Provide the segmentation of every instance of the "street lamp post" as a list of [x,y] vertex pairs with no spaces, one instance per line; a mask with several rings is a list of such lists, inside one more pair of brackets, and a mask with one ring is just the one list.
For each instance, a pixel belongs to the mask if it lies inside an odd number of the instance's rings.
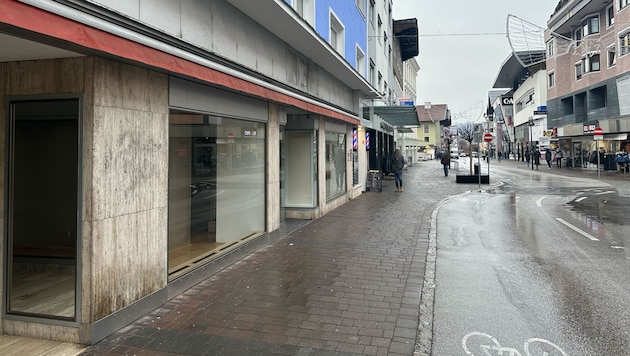
[[533,158],[534,160],[533,142],[532,129],[535,124],[533,118],[530,117],[528,121],[529,130],[530,142],[530,150],[529,148],[530,161],[532,170],[534,170],[533,165],[534,167],[534,163]]

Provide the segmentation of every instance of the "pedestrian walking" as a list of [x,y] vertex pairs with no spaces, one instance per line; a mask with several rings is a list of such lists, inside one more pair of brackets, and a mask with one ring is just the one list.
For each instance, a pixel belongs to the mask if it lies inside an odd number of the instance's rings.
[[446,155],[443,155],[441,159],[441,164],[443,165],[444,175],[447,176],[448,176],[448,172],[450,163],[450,157]]
[[525,158],[528,168],[530,164],[530,160],[531,156],[528,148],[525,152]]
[[536,170],[538,170],[540,163],[541,154],[538,148],[536,148],[534,152],[533,159],[535,161],[531,162],[536,166]]
[[395,192],[403,192],[403,182],[402,178],[405,161],[400,149],[395,149],[392,165],[392,169],[394,174],[395,184],[396,185]]
[[545,159],[548,165],[548,168],[551,169],[551,165],[552,155],[551,151],[548,148],[545,153]]
[[556,152],[556,164],[557,168],[561,168],[562,164],[562,161],[563,155],[562,151],[558,148]]

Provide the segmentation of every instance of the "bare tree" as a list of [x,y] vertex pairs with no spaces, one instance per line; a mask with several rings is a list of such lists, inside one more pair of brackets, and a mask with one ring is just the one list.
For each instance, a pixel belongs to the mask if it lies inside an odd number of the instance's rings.
[[471,121],[467,121],[457,125],[457,131],[458,137],[468,142],[469,143],[468,147],[469,167],[469,171],[472,176],[473,172],[473,168],[472,149],[472,142],[475,137],[475,124]]

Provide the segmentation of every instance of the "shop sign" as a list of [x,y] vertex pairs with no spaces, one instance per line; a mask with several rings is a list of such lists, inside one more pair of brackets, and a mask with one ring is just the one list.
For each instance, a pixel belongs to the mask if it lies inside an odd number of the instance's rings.
[[593,134],[595,129],[598,126],[595,124],[584,124],[583,127],[583,134]]

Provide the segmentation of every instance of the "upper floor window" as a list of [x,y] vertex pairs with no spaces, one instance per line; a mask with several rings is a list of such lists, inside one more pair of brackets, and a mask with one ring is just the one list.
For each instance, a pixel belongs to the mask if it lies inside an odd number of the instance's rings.
[[581,40],[583,36],[582,33],[583,33],[583,29],[581,27],[574,30],[573,40],[574,39],[576,43],[576,46],[578,46],[581,44]]
[[304,17],[304,0],[293,0],[293,1],[292,5],[295,11],[302,17]]
[[362,15],[365,16],[366,12],[366,0],[355,0],[356,6]]
[[598,53],[592,53],[594,54],[589,54],[588,59],[588,64],[589,72],[601,71],[600,70],[600,54]]
[[369,10],[368,16],[370,23],[374,29],[375,8],[375,4],[374,0],[370,0],[369,3],[370,1],[368,12]]
[[424,133],[427,134],[430,132],[430,128],[429,124],[424,124],[423,127]]
[[630,53],[630,30],[627,30],[627,31],[620,34],[619,38],[619,42],[620,56],[626,55],[626,54]]
[[345,45],[344,40],[344,27],[339,19],[335,15],[333,12],[330,12],[330,34],[329,32],[331,46],[335,49],[338,53],[343,54]]
[[555,44],[553,39],[551,39],[551,40],[547,42],[547,58],[551,58],[554,56],[555,52]]
[[585,37],[592,34],[598,33],[600,32],[599,21],[599,16],[593,16],[588,18],[587,18],[583,24],[582,31],[582,37]]
[[619,10],[620,10],[626,7],[630,4],[630,0],[619,0]]
[[583,74],[584,74],[583,68],[584,68],[583,59],[575,64],[575,72],[576,80],[577,80],[581,79]]
[[608,28],[614,24],[614,20],[615,10],[614,6],[611,4],[606,10],[606,24]]
[[356,48],[356,69],[362,77],[365,77],[365,54],[358,45]]
[[375,84],[375,74],[376,70],[374,61],[371,59],[370,58],[369,76],[369,80],[371,85],[374,86]]
[[556,72],[552,71],[548,73],[548,87],[551,88],[555,86],[555,73]]
[[616,51],[614,46],[610,47],[609,46],[607,50],[607,54],[608,60],[607,61],[608,67],[611,67],[615,65],[616,63]]
[[534,104],[534,92],[532,91],[527,94],[525,98],[525,105],[528,106]]

